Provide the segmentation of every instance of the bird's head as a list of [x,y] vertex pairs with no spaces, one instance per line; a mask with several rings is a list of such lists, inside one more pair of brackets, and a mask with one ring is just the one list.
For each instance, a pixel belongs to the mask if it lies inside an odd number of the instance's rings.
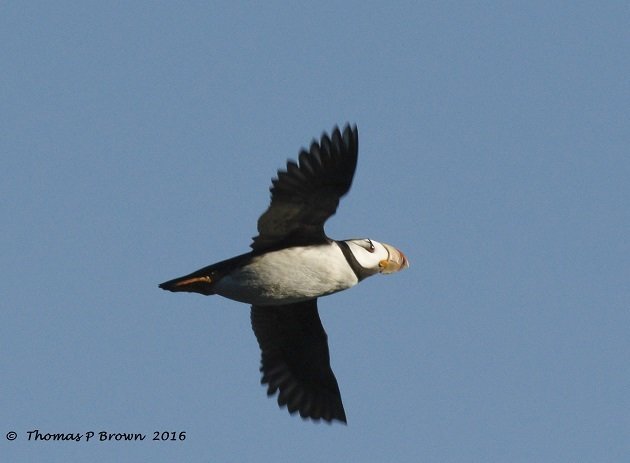
[[385,274],[393,273],[409,267],[409,262],[404,254],[396,248],[390,245],[365,238],[367,239],[354,239],[345,241],[358,264],[370,274],[382,273]]

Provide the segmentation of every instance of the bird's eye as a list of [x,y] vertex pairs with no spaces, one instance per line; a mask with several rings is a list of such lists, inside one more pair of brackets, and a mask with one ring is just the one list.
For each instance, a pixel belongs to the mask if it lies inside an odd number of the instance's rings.
[[370,239],[367,239],[368,246],[367,250],[371,253],[373,253],[375,251],[375,247],[373,243]]

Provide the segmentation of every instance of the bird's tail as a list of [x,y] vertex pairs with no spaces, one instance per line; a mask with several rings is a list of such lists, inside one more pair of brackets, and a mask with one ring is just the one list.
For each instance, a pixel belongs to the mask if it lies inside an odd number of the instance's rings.
[[213,284],[212,276],[208,275],[199,275],[195,273],[168,281],[160,284],[159,287],[172,292],[193,292],[205,295],[210,295],[215,294],[212,288]]
[[161,288],[173,292],[193,292],[208,295],[216,294],[214,290],[215,283],[234,268],[248,261],[251,257],[253,253],[246,253],[205,267],[185,276],[174,279],[163,283],[158,286]]

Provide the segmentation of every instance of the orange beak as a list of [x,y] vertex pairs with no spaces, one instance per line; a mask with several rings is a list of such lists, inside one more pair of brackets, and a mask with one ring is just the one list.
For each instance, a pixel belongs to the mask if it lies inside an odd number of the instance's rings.
[[388,252],[388,258],[379,262],[380,272],[386,274],[393,273],[404,269],[409,267],[409,262],[406,257],[401,251],[390,245],[382,243]]

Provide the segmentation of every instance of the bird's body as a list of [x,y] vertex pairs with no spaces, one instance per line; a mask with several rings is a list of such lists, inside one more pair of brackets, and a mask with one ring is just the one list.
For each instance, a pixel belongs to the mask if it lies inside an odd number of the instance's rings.
[[313,142],[309,151],[302,150],[298,164],[289,160],[286,171],[279,171],[278,178],[273,181],[271,206],[258,220],[259,237],[254,238],[251,252],[207,266],[188,275],[162,283],[159,287],[174,292],[194,292],[206,295],[218,294],[227,298],[252,305],[251,316],[252,326],[262,352],[262,382],[268,385],[269,396],[279,390],[278,403],[305,418],[346,421],[338,385],[330,366],[327,339],[317,311],[317,298],[350,288],[365,278],[377,273],[392,273],[409,266],[404,254],[392,246],[368,239],[336,241],[326,237],[323,228],[324,222],[335,212],[340,198],[349,190],[356,165],[358,149],[357,129],[346,126],[343,134],[336,128],[330,138],[324,134],[319,143]]
[[358,279],[352,270],[346,263],[345,258],[337,243],[332,243],[313,246],[297,246],[273,251],[252,257],[247,264],[240,266],[219,280],[215,286],[215,292],[222,296],[245,303],[263,306],[289,304],[316,298],[346,289],[358,283]]

